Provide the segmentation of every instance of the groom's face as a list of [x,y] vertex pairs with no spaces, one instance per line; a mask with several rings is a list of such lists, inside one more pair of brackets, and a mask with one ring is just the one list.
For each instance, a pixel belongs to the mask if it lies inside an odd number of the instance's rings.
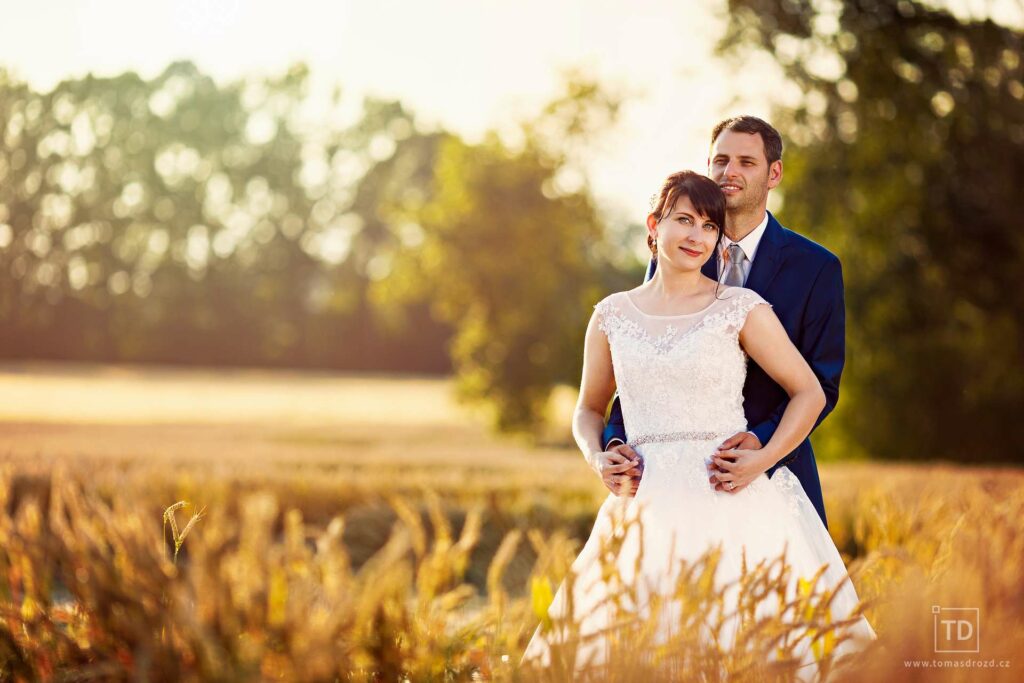
[[[755,211],[766,204],[768,190],[778,184],[777,180],[772,184],[775,175],[767,161],[762,138],[758,133],[746,133],[724,130],[714,142],[709,161],[709,177],[721,187],[726,196],[727,210],[731,212]],[[778,175],[781,179],[781,162],[780,166]]]

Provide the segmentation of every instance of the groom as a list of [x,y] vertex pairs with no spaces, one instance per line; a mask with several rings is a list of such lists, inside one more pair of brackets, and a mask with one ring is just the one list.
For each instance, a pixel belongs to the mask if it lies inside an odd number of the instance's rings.
[[[753,116],[740,116],[720,122],[713,130],[708,174],[725,192],[727,205],[725,232],[719,249],[703,267],[703,274],[727,285],[751,288],[773,305],[773,309],[789,335],[818,378],[826,396],[826,405],[815,423],[815,428],[837,404],[840,378],[844,363],[845,335],[844,289],[840,262],[837,257],[818,244],[783,227],[766,209],[768,192],[780,184],[782,177],[782,141],[778,132],[766,122]],[[709,470],[709,485],[720,491],[726,491],[714,474],[731,469],[741,458],[757,458],[757,453],[735,453],[733,449],[748,451],[761,449],[771,438],[779,424],[788,400],[787,393],[751,360],[744,388],[744,409],[751,431],[739,433],[723,442]],[[736,493],[765,471],[770,478],[779,467],[788,467],[797,477],[822,520],[827,525],[819,477],[809,438],[776,463],[763,463],[747,478],[728,493]],[[616,396],[603,439],[606,447],[634,459],[638,456],[628,445],[619,401]],[[645,279],[652,277],[657,261],[651,260]]]

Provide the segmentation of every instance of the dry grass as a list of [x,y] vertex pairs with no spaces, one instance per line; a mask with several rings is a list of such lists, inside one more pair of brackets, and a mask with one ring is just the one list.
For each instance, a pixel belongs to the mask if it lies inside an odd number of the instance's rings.
[[[517,670],[520,654],[592,522],[604,490],[572,451],[555,447],[537,450],[493,440],[460,418],[387,430],[334,418],[314,427],[261,420],[151,424],[151,417],[72,423],[26,412],[0,426],[0,680],[472,680],[569,680],[567,670]],[[1017,680],[1024,608],[1024,476],[1020,471],[875,465],[827,465],[822,472],[832,535],[847,559],[880,639],[869,654],[835,673],[839,680],[935,680],[937,671],[906,666],[906,660],[965,660],[968,656],[934,654],[932,605],[979,607],[982,662],[1009,660],[1010,667],[943,669],[942,680]],[[715,653],[680,640],[654,663],[633,656],[645,650],[643,625],[625,621],[616,666],[590,673],[594,680],[659,680],[669,664],[686,680],[789,680],[792,671],[778,654],[778,634],[814,627],[813,619],[793,619],[748,638],[743,653]],[[177,500],[206,510],[180,543],[162,535],[163,514]],[[694,567],[689,586],[691,616],[702,614],[714,600]],[[92,384],[85,382],[64,398],[73,402]],[[816,597],[793,612],[805,616]],[[747,578],[770,587],[766,576]]]

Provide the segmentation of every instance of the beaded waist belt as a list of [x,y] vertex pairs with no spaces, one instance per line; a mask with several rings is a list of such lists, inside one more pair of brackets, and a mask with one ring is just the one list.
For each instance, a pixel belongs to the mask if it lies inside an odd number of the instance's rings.
[[677,432],[644,435],[634,439],[630,439],[626,444],[632,447],[648,443],[685,441],[701,441],[714,440],[720,438],[724,439],[736,433],[735,431],[730,432],[710,431],[683,431]]

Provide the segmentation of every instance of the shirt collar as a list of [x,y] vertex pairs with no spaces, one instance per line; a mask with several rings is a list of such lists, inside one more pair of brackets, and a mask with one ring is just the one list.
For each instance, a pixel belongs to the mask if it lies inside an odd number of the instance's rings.
[[[752,263],[756,254],[759,244],[766,230],[768,222],[769,215],[766,210],[764,217],[757,227],[738,242],[747,259]],[[723,234],[720,246],[720,251],[725,251],[726,248],[733,243],[728,237]]]

